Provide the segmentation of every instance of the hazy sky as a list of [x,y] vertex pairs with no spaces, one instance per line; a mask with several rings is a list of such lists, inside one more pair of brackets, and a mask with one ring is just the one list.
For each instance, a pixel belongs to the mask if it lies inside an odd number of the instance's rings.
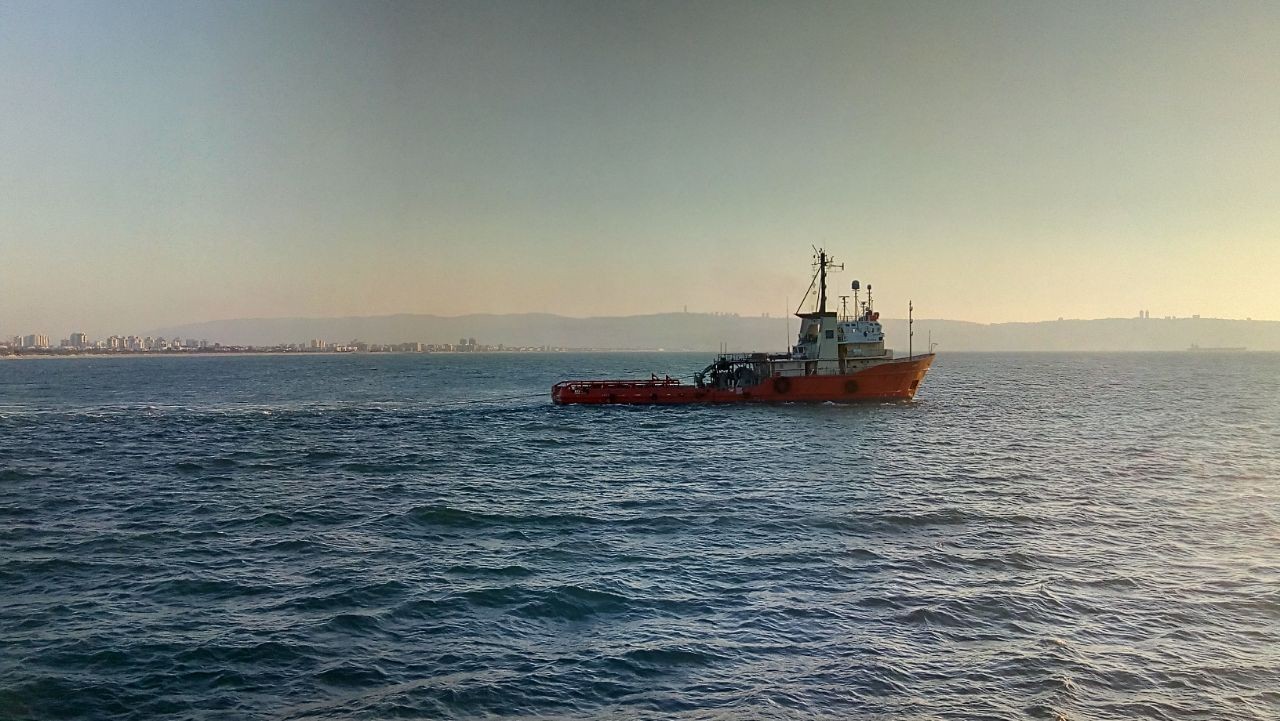
[[139,332],[166,324],[234,317],[546,311],[574,315],[646,313],[681,309],[780,314],[806,288],[811,244],[823,244],[855,270],[838,278],[873,283],[883,312],[902,316],[909,296],[922,316],[987,321],[1172,314],[1280,319],[1280,3],[1137,2],[724,3],[81,2],[0,2],[0,333]]

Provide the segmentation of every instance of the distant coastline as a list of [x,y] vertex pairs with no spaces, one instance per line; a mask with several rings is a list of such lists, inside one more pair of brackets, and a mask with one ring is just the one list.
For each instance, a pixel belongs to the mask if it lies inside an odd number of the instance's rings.
[[39,359],[112,358],[232,357],[243,356],[354,356],[423,355],[458,356],[481,355],[535,355],[577,353],[646,353],[689,352],[693,351],[671,351],[661,348],[557,348],[542,349],[515,349],[466,351],[435,350],[431,351],[393,350],[305,350],[273,348],[240,348],[224,350],[162,351],[133,351],[75,350],[60,348],[36,349],[23,349],[0,353],[0,360]]
[[[712,313],[679,312],[647,315],[579,318],[537,313],[463,316],[401,315],[331,318],[266,318],[216,321],[157,329],[155,335],[217,338],[224,343],[264,346],[305,338],[359,338],[371,343],[393,343],[405,338],[498,338],[517,346],[608,349],[657,349],[714,352],[722,348],[732,352],[786,350],[794,340],[795,318]],[[912,340],[917,351],[934,341],[941,352],[970,351],[1185,351],[1192,344],[1208,347],[1246,347],[1252,350],[1280,350],[1280,321],[1189,317],[1146,317],[1048,320],[1035,322],[981,323],[922,317],[918,307]],[[906,318],[883,318],[887,342],[897,351],[905,353],[909,342]]]
[[[631,316],[578,318],[539,313],[459,316],[403,315],[333,318],[265,318],[216,321],[153,330],[150,335],[92,339],[78,332],[62,344],[42,336],[25,336],[22,344],[0,342],[0,354],[119,354],[134,353],[168,355],[245,353],[412,352],[584,352],[639,351],[741,352],[787,350],[797,328],[793,318],[693,312]],[[910,342],[918,352],[933,342],[941,352],[1070,351],[1187,351],[1192,346],[1280,352],[1280,321],[1243,319],[1143,317],[1134,318],[1072,319],[987,324],[916,316],[911,339],[905,318],[883,318],[887,341],[896,352],[905,353]],[[486,345],[476,338],[501,338],[505,344]],[[45,341],[39,349],[24,342],[34,337]],[[436,342],[403,341],[418,338]]]
[[[55,352],[0,354],[0,361],[101,359],[106,358],[138,358],[149,359],[184,357],[196,358],[237,357],[310,357],[349,356],[362,357],[403,356],[470,356],[581,354],[650,354],[659,353],[682,354],[704,354],[708,351],[682,349],[644,348],[620,349],[596,348],[576,348],[542,351],[485,351],[470,353],[444,351],[436,352],[389,351],[325,351],[311,352],[258,350],[254,351],[200,352],[143,352],[75,353]],[[1000,350],[954,350],[946,353],[960,355],[999,354],[1115,354],[1197,355],[1189,349],[1175,350]],[[1280,350],[1263,350],[1242,348],[1205,348],[1210,356],[1222,353],[1251,356],[1272,353],[1280,353]]]

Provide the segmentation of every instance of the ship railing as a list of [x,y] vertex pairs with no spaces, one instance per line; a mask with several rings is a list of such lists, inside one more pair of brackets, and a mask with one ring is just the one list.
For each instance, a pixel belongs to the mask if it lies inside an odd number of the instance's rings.
[[564,389],[572,390],[609,389],[666,387],[681,385],[681,380],[669,376],[659,377],[652,375],[650,379],[625,379],[561,381],[553,386],[553,391]]
[[717,355],[717,361],[738,362],[757,362],[771,359],[770,354],[759,352],[752,353],[728,353]]

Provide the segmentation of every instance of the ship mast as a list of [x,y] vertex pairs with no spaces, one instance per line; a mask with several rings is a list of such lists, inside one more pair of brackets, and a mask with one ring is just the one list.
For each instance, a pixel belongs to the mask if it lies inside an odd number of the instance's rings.
[[834,260],[825,253],[825,249],[815,249],[818,257],[819,294],[818,299],[818,311],[821,315],[826,313],[827,289],[826,277],[828,268],[843,270],[844,268],[843,264],[837,265]]
[[819,293],[819,313],[825,314],[826,310],[826,268],[827,260],[825,250],[819,250],[819,272],[820,276]]
[[835,263],[833,259],[825,253],[825,249],[814,248],[817,270],[809,288],[804,295],[795,313],[799,315],[815,285],[818,285],[818,314],[826,314],[827,289],[826,276],[828,268],[840,270],[844,270],[844,265]]

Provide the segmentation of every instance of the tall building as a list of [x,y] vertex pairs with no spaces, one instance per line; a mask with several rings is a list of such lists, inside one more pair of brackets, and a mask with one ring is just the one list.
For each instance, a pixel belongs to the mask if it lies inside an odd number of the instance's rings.
[[88,338],[86,334],[81,332],[71,333],[70,340],[71,346],[78,349],[83,349],[89,346]]
[[21,348],[50,348],[50,343],[48,336],[41,334],[30,334],[22,338]]

